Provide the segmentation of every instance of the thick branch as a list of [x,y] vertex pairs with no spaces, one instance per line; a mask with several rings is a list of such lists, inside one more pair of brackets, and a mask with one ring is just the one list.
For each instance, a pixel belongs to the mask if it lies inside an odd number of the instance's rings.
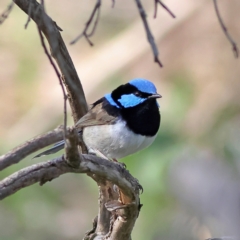
[[114,190],[113,183],[109,182],[111,181],[100,181],[102,182],[98,182],[99,188],[99,209],[98,216],[97,227],[96,232],[103,234],[101,235],[106,235],[109,231],[110,226],[111,212],[107,210],[105,204],[106,204],[110,201],[119,199],[118,198],[118,193],[115,191]]
[[111,239],[118,240],[131,240],[131,235],[129,235],[129,231],[131,234],[132,228],[133,230],[134,225],[139,213],[140,207],[139,203],[131,203],[133,204],[124,205],[126,206],[122,207],[121,206],[115,210],[115,213],[117,216],[114,222],[113,223],[111,233]]
[[[44,34],[48,41],[51,49],[52,55],[55,59],[64,78],[64,82],[66,87],[68,91],[70,104],[72,110],[74,121],[76,122],[85,114],[87,110],[87,106],[85,96],[78,76],[70,56],[64,43],[58,28],[56,24],[44,11],[42,7],[39,3],[34,0],[15,0],[16,5],[18,5],[27,15],[30,14],[30,17],[33,19]],[[32,10],[29,13],[29,8]]]
[[81,160],[82,160],[80,155],[79,154],[78,146],[79,140],[79,135],[74,127],[73,129],[68,129],[65,140],[65,157],[64,157],[67,162],[71,167],[78,168]]
[[38,182],[41,184],[56,178],[63,174],[70,172],[75,173],[84,173],[95,174],[99,177],[110,181],[118,186],[125,195],[134,200],[137,193],[138,195],[140,186],[137,180],[131,176],[129,172],[118,164],[92,155],[83,154],[81,162],[78,168],[74,168],[68,165],[66,161],[63,156],[46,162],[39,163],[23,169],[7,177],[0,182],[0,199],[3,199],[11,195],[19,190],[23,188],[31,185]]
[[[77,168],[69,166],[63,156],[47,162],[39,163],[23,169],[11,175],[0,182],[0,199],[3,199],[13,194],[23,188],[31,185],[37,182],[41,185],[56,178],[65,173],[71,172],[78,173],[86,173],[94,177],[101,189],[102,197],[100,195],[100,204],[98,219],[96,228],[89,232],[84,239],[94,239],[131,240],[131,233],[139,213],[140,207],[139,199],[138,195],[141,188],[137,180],[132,177],[127,170],[117,163],[113,162],[91,155],[81,155],[81,159],[79,167]],[[125,204],[118,200],[118,194],[120,193],[125,196],[125,198],[131,199],[131,202]],[[111,222],[110,220],[111,212],[112,213]]]

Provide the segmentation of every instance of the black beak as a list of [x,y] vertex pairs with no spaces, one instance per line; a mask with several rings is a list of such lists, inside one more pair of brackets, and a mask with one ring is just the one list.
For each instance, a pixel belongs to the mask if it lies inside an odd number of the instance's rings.
[[148,97],[149,98],[162,98],[162,96],[161,95],[156,93],[157,94],[154,94]]

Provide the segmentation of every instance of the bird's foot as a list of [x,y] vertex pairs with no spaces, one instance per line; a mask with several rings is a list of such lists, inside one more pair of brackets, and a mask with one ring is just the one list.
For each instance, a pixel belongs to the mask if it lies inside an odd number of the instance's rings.
[[116,158],[112,158],[111,160],[123,168],[127,169],[126,168],[126,164],[118,161]]

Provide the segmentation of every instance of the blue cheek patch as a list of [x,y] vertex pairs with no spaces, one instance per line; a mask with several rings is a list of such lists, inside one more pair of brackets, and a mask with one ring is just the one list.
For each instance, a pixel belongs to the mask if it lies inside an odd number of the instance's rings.
[[133,94],[124,94],[126,95],[122,95],[120,99],[118,100],[124,108],[134,107],[135,106],[145,101],[146,99],[138,97]]
[[104,96],[111,105],[116,107],[119,108],[119,107],[116,102],[112,99],[111,94],[108,94],[104,95]]
[[[118,101],[122,106],[124,108],[133,107],[145,101],[146,99],[141,98],[136,96],[133,94],[124,94],[126,95],[122,95],[120,99],[118,99]],[[111,96],[111,94],[107,94],[104,96],[111,105],[116,107],[119,108],[120,108],[118,104],[115,102]]]

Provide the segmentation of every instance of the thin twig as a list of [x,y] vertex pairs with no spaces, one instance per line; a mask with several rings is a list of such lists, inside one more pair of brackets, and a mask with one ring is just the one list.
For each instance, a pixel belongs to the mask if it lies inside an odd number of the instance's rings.
[[225,26],[219,11],[217,3],[217,0],[213,0],[214,6],[218,20],[223,31],[228,40],[232,46],[232,49],[235,57],[238,58],[239,54],[239,49],[238,49],[237,45],[228,32],[228,31],[226,27],[227,26]]
[[112,8],[114,8],[115,4],[115,0],[112,0]]
[[15,148],[9,152],[4,155],[0,156],[0,171],[14,164],[16,164],[22,160],[29,155],[47,146],[63,139],[63,131],[62,127],[61,127],[42,135],[36,137],[30,140]]
[[30,0],[29,5],[28,12],[28,16],[27,21],[24,27],[26,28],[24,29],[27,29],[29,22],[30,24],[31,19],[30,14],[31,16],[32,6],[32,0]]
[[38,26],[38,30],[42,46],[51,64],[52,65],[59,80],[60,85],[62,89],[64,100],[64,140],[66,137],[67,119],[67,107],[66,100],[67,102],[67,97],[62,81],[62,77],[51,57],[48,51],[44,41],[44,38],[41,31],[39,27]]
[[[97,1],[92,12],[88,21],[86,22],[85,27],[81,34],[77,36],[74,40],[69,43],[71,44],[75,44],[80,38],[84,36],[90,45],[91,46],[93,46],[93,44],[90,40],[89,37],[91,37],[95,32],[99,19],[100,14],[101,0],[97,0]],[[88,32],[90,26],[93,21],[93,20],[95,16],[95,20],[93,26],[93,27],[90,33],[87,33],[87,30]]]
[[147,34],[147,38],[151,46],[153,53],[154,57],[154,61],[159,64],[160,67],[164,67],[163,66],[158,57],[159,53],[158,54],[158,49],[154,40],[154,38],[149,27],[146,17],[146,14],[140,0],[135,0],[141,17],[143,22],[146,33]]
[[157,16],[157,4],[159,3],[173,18],[177,18],[176,17],[170,9],[160,0],[154,0],[155,4],[153,5],[155,5],[154,10],[154,18],[158,17]]
[[1,14],[0,19],[0,24],[2,24],[6,19],[9,15],[14,5],[14,4],[13,0],[8,6],[6,10]]

